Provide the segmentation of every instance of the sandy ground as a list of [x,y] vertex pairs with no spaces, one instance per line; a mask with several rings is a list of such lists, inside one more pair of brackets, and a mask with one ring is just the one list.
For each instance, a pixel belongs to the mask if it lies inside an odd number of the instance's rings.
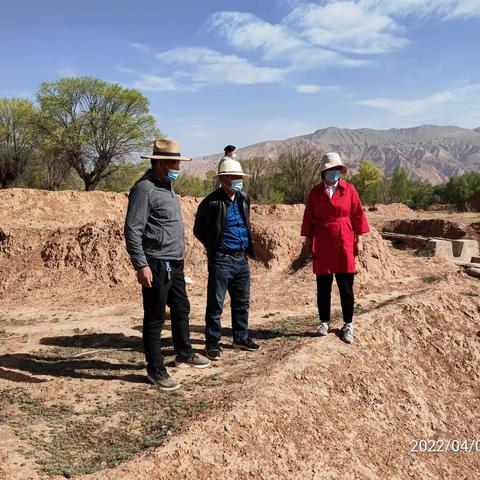
[[[302,256],[302,242],[298,235],[303,206],[254,206],[252,213],[258,260],[252,262],[251,333],[263,346],[256,354],[232,351],[228,302],[223,316],[225,355],[221,363],[200,372],[170,367],[171,372],[182,384],[182,389],[166,395],[145,384],[141,336],[142,314],[139,289],[123,247],[122,225],[127,201],[126,195],[109,193],[49,192],[16,189],[0,191],[0,478],[23,479],[78,477],[109,479],[177,478],[350,479],[447,479],[476,478],[480,465],[479,375],[480,345],[480,281],[466,275],[452,264],[394,249],[374,230],[366,238],[364,254],[359,258],[356,285],[356,337],[353,345],[342,343],[335,330],[325,338],[316,337],[315,281],[310,266]],[[190,232],[198,199],[184,198],[182,203],[187,235],[187,274],[194,279],[188,290],[192,306],[192,342],[199,353],[203,348],[206,266],[203,251]],[[459,223],[463,228],[478,221],[478,214],[450,214],[443,212],[415,212],[398,205],[367,213],[371,224],[379,229],[387,220],[441,219]],[[430,440],[429,450],[445,450],[448,440],[468,441],[466,450],[418,452],[412,450],[418,440]],[[173,358],[168,324],[164,340],[169,362]],[[335,327],[341,326],[338,296],[334,294]]]

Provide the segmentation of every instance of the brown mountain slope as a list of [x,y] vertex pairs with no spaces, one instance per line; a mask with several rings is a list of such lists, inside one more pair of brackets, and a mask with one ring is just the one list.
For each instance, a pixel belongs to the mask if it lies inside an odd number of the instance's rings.
[[[367,159],[372,161],[383,169],[387,175],[391,174],[396,166],[401,166],[409,172],[412,178],[438,184],[453,176],[460,175],[468,171],[480,171],[480,128],[473,130],[450,126],[424,125],[412,128],[382,130],[366,129],[344,129],[333,127],[318,130],[311,134],[295,137],[282,141],[269,141],[238,149],[240,159],[262,156],[274,158],[278,150],[292,143],[305,142],[316,146],[325,151],[334,150],[339,151],[353,172],[362,160]],[[195,159],[187,168],[192,174],[203,175],[208,171],[215,169],[221,155],[217,154]]]

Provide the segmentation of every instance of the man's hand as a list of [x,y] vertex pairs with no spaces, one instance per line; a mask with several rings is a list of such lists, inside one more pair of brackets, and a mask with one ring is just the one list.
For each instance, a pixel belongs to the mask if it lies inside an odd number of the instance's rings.
[[144,266],[137,271],[137,279],[139,283],[143,286],[147,288],[151,288],[152,286],[153,279],[153,275],[151,270],[149,266]]
[[357,236],[356,239],[354,249],[354,255],[356,256],[360,255],[363,251],[363,241],[361,236]]

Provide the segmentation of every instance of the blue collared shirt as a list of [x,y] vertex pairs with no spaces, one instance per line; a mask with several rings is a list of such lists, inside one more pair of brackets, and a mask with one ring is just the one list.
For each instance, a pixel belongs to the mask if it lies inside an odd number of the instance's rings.
[[249,245],[249,235],[247,227],[239,209],[239,193],[236,193],[233,201],[229,199],[230,204],[228,208],[223,235],[219,243],[219,249],[223,250],[242,251],[246,251]]

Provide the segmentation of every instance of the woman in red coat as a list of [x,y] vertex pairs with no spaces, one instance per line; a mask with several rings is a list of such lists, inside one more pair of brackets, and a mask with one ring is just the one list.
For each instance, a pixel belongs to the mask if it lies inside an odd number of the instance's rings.
[[331,298],[331,290],[334,274],[340,294],[344,324],[341,333],[342,339],[348,343],[352,343],[353,337],[352,321],[354,306],[354,297],[353,288],[355,269],[355,256],[363,251],[362,236],[370,230],[358,194],[354,186],[339,177],[348,172],[338,153],[332,152],[323,156],[321,170],[322,181],[312,189],[308,197],[302,224],[301,235],[306,237],[307,251],[312,253],[313,261],[313,270],[317,280],[317,298],[320,321],[318,331],[321,336],[326,335],[329,330]]

